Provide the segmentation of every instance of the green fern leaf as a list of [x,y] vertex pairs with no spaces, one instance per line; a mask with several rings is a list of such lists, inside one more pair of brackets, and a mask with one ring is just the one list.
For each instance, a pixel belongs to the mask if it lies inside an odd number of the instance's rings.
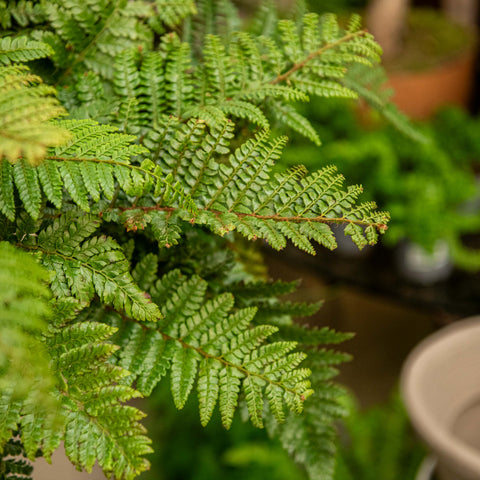
[[[131,2],[117,2],[113,0],[108,0],[100,5],[95,2],[81,2],[77,0],[71,0],[67,2],[56,0],[46,3],[45,8],[48,18],[57,36],[64,41],[51,43],[55,50],[54,59],[64,58],[64,62],[68,67],[63,74],[62,80],[74,71],[84,71],[85,67],[102,76],[111,79],[114,71],[111,59],[123,51],[133,48],[141,48],[150,49],[152,41],[152,34],[145,21],[154,12],[146,5],[141,8]],[[69,45],[68,51],[65,45]]]
[[173,27],[179,24],[187,16],[195,14],[197,12],[194,0],[183,0],[179,1],[165,0],[155,0],[155,3],[157,14],[160,20],[168,26]]
[[36,251],[42,254],[42,260],[47,269],[54,271],[56,275],[52,283],[52,289],[55,294],[63,296],[68,292],[83,302],[90,302],[95,293],[107,304],[111,305],[138,320],[156,321],[161,315],[158,309],[133,282],[128,264],[119,245],[109,237],[89,237],[100,225],[99,220],[87,215],[78,217],[73,211],[70,215],[66,214],[45,229],[40,231],[37,238],[31,237],[24,247]]
[[26,62],[51,55],[53,51],[49,45],[38,41],[30,40],[26,37],[18,37],[14,38],[8,37],[3,37],[0,41],[0,63],[7,65],[14,63],[19,63]]
[[176,406],[179,410],[183,408],[192,389],[197,373],[197,366],[201,356],[195,350],[186,348],[176,348],[175,352],[172,359],[171,374],[171,386],[173,398]]
[[[267,325],[251,327],[250,324],[256,312],[255,308],[248,308],[231,313],[234,298],[227,293],[205,301],[206,282],[197,277],[185,278],[177,271],[172,271],[161,279],[151,291],[152,299],[159,303],[165,302],[162,309],[165,318],[156,325],[145,324],[146,330],[116,317],[115,324],[120,324],[120,333],[116,340],[122,347],[118,359],[120,365],[128,367],[132,374],[128,379],[128,383],[137,380],[137,385],[150,390],[169,369],[173,399],[177,408],[183,408],[196,382],[199,402],[201,424],[207,425],[218,401],[223,423],[227,429],[231,423],[242,385],[247,397],[251,420],[257,426],[263,426],[263,399],[266,394],[279,421],[284,418],[279,413],[285,405],[297,412],[301,411],[303,400],[312,394],[306,377],[309,373],[308,369],[296,369],[304,355],[284,355],[295,348],[296,343],[282,342],[268,344],[258,349],[277,329]],[[160,372],[154,370],[159,368],[152,360],[159,351],[164,358]],[[270,390],[281,391],[282,395],[272,395]],[[265,388],[269,385],[275,385],[271,389],[266,393]]]

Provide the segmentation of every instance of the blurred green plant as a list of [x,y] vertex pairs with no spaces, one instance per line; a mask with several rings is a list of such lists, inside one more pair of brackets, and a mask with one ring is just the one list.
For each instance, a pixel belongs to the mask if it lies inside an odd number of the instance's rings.
[[422,444],[417,440],[412,430],[405,410],[398,394],[395,392],[389,401],[384,404],[371,408],[365,412],[361,412],[353,397],[349,396],[344,397],[348,405],[349,414],[345,421],[345,438],[338,455],[335,480],[413,480],[426,451]]
[[[199,427],[194,402],[189,401],[181,415],[172,407],[167,389],[160,385],[151,398],[147,410],[152,421],[150,429],[155,451],[160,453],[152,457],[152,469],[141,476],[142,480],[218,480],[226,478],[233,480],[263,480],[267,477],[271,480],[305,480],[307,476],[303,470],[291,460],[278,442],[273,441],[262,431],[252,428],[249,424],[235,419],[229,432],[222,428],[220,422],[214,421],[205,428]],[[342,396],[348,415],[342,423],[342,441],[338,453],[334,480],[413,480],[426,451],[413,432],[399,395],[396,391],[386,403],[361,411],[352,393]],[[196,470],[188,467],[193,464],[197,465]]]

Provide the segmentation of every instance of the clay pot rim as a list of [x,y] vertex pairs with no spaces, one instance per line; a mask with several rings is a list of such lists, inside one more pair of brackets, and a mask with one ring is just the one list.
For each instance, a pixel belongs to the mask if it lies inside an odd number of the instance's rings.
[[400,391],[411,421],[414,427],[424,440],[440,459],[444,460],[460,467],[467,472],[473,472],[475,476],[480,474],[480,455],[476,449],[450,434],[447,430],[439,428],[437,420],[431,414],[428,408],[418,401],[414,385],[417,373],[415,367],[418,363],[427,360],[429,356],[445,348],[448,344],[460,342],[474,332],[480,333],[480,316],[474,316],[445,327],[426,338],[415,347],[409,355],[403,366],[400,378]]

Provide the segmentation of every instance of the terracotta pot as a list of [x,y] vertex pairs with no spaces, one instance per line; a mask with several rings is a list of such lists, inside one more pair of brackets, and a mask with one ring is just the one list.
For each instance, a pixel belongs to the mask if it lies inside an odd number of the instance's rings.
[[389,86],[396,90],[392,99],[399,109],[411,117],[417,119],[426,119],[442,106],[449,105],[467,106],[471,97],[474,78],[475,58],[476,60],[475,50],[472,48],[453,60],[430,69],[422,71],[387,72],[389,79]]
[[401,393],[413,426],[437,458],[436,477],[441,480],[480,480],[480,315],[448,326],[428,337],[417,346],[409,356],[404,365],[401,376]]

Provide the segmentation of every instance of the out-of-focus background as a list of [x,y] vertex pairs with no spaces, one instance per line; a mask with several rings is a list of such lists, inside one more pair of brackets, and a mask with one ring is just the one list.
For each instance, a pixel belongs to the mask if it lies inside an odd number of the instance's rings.
[[[389,86],[396,90],[392,100],[412,119],[425,140],[412,139],[395,129],[367,107],[352,101],[320,99],[302,107],[317,130],[324,145],[317,147],[293,134],[279,169],[303,162],[311,171],[334,163],[349,182],[364,185],[364,200],[372,200],[392,214],[391,224],[380,245],[358,252],[338,228],[339,249],[333,252],[320,248],[314,258],[290,248],[278,255],[266,246],[262,248],[269,276],[286,280],[303,279],[295,300],[315,302],[322,298],[325,304],[314,317],[300,321],[356,333],[355,337],[339,348],[352,354],[354,359],[341,367],[339,379],[351,392],[344,400],[351,416],[339,427],[341,443],[336,480],[414,480],[427,450],[414,433],[398,393],[399,374],[407,355],[418,342],[441,327],[480,312],[480,97],[478,41],[479,7],[478,0],[311,0],[309,8],[320,13],[333,11],[346,20],[353,11],[361,13],[369,30],[374,33],[384,49],[384,64]],[[154,439],[155,455],[151,457],[152,470],[139,477],[144,480],[193,480],[248,479],[293,480],[306,478],[282,450],[263,433],[237,419],[229,433],[214,422],[203,430],[193,401],[179,414],[174,407],[164,385],[141,407],[150,412],[148,429]],[[64,480],[86,478],[61,470],[63,462],[59,453],[52,467],[43,464],[34,472],[37,480],[60,478]],[[253,2],[238,1],[240,8],[248,9]],[[293,2],[282,0],[280,5],[287,11]],[[103,478],[95,471],[89,478]]]

